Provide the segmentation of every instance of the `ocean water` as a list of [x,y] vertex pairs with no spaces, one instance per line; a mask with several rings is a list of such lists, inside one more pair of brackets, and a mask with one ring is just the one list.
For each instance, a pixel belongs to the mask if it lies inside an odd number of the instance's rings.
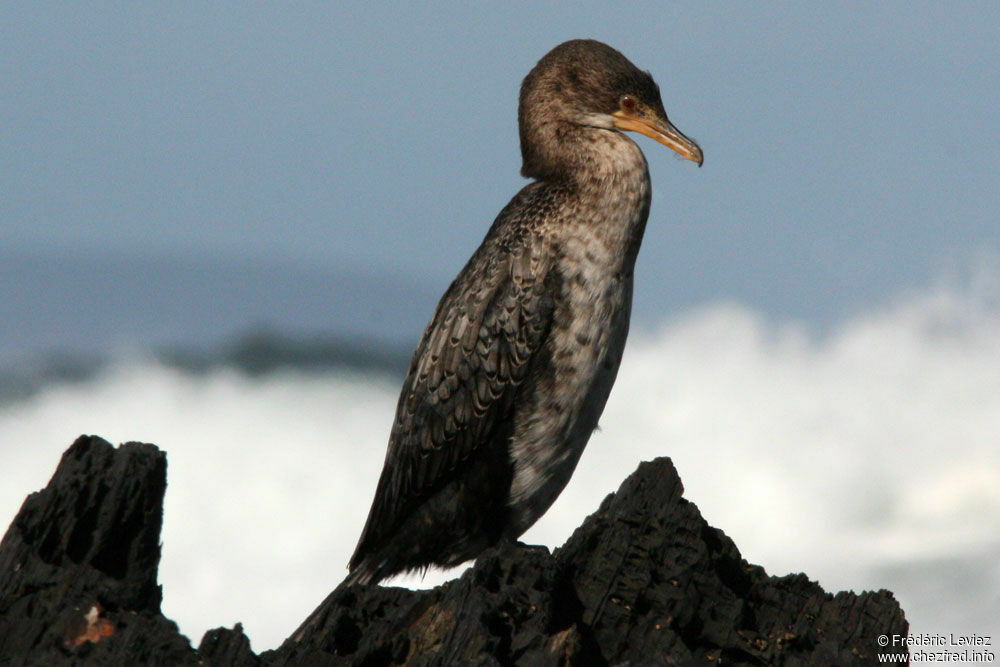
[[[635,327],[609,404],[573,479],[555,505],[521,540],[556,548],[642,460],[669,455],[682,475],[686,497],[698,505],[708,522],[732,536],[745,558],[775,575],[804,571],[828,591],[892,589],[916,632],[1000,635],[1000,297],[1000,277],[986,269],[967,281],[944,281],[834,322],[820,332],[795,321],[781,321],[738,303],[707,304]],[[164,593],[163,610],[196,645],[205,629],[241,621],[256,651],[275,647],[342,580],[380,471],[406,354],[396,345],[363,348],[279,334],[229,339],[220,331],[217,342],[181,352],[131,343],[53,357],[35,349],[4,370],[0,415],[0,523],[6,526],[27,494],[44,486],[63,452],[80,433],[97,434],[115,443],[136,440],[155,443],[169,454],[160,580]],[[461,570],[397,580],[402,585],[431,587]]]

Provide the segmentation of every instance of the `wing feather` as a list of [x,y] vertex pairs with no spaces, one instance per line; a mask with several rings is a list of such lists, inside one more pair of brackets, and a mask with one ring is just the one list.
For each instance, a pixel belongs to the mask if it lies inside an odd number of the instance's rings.
[[509,419],[515,393],[532,368],[532,362],[548,331],[553,307],[551,297],[545,290],[546,264],[522,245],[514,248],[502,247],[488,237],[444,295],[415,353],[401,395],[385,461],[372,509],[352,561],[352,568],[406,517],[415,500],[440,488],[450,472],[492,436],[504,419]]

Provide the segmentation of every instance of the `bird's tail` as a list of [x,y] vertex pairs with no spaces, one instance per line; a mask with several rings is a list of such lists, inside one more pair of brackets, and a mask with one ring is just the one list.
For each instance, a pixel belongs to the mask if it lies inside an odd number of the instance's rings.
[[358,584],[364,584],[366,585],[372,583],[373,573],[366,568],[361,567],[357,567],[349,573],[342,583],[341,585],[345,585],[348,586]]
[[356,562],[352,562],[349,566],[350,572],[341,585],[346,585],[363,584],[368,585],[377,583],[391,574],[387,569],[387,559],[383,558],[376,561],[373,555],[370,554]]

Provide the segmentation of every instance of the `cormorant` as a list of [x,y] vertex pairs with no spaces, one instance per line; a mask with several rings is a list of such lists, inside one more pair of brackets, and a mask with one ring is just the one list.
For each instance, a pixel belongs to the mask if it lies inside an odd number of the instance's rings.
[[517,539],[549,508],[569,480],[604,407],[619,367],[629,325],[635,262],[650,208],[651,185],[644,153],[621,130],[643,133],[701,166],[702,150],[669,122],[656,83],[615,49],[594,40],[573,40],[555,47],[529,72],[521,87],[518,116],[524,176],[532,179],[498,215],[482,243],[443,296],[415,352],[400,397],[383,468],[370,513],[351,561],[347,583],[372,583],[401,572],[434,566],[451,567],[473,558],[503,538]]

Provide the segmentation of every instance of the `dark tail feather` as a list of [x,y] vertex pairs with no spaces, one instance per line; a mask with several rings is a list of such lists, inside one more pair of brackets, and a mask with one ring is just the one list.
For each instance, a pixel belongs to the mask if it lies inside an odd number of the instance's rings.
[[349,573],[342,583],[342,585],[368,584],[372,583],[373,573],[362,567],[358,567]]
[[373,562],[373,556],[370,555],[357,561],[353,561],[349,566],[350,572],[341,585],[365,584],[366,585],[375,584],[391,574],[385,571],[386,567],[386,562],[384,559],[379,562]]

